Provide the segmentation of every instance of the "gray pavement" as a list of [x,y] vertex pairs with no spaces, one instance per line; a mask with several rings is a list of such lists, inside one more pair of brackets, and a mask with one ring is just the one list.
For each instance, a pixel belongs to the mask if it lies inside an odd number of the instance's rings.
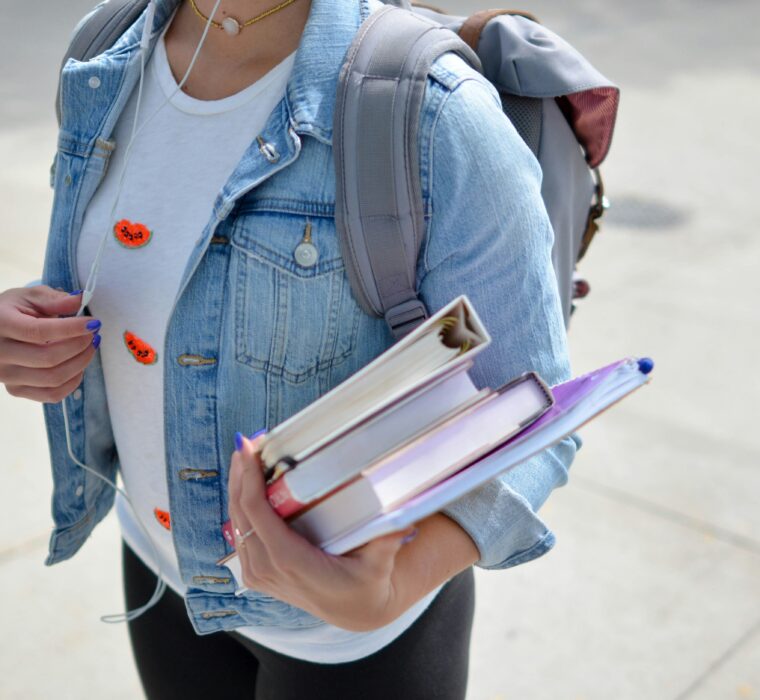
[[[760,340],[760,255],[758,185],[760,102],[760,6],[755,2],[581,0],[563,5],[545,0],[524,5],[573,43],[623,87],[620,121],[605,174],[613,207],[602,233],[582,267],[594,290],[574,319],[570,337],[575,370],[581,372],[626,354],[651,354],[658,363],[653,383],[582,432],[586,444],[574,464],[569,485],[555,493],[542,512],[559,537],[555,550],[539,561],[504,572],[477,572],[478,600],[471,659],[470,700],[642,700],[711,700],[760,698],[760,443],[756,402],[760,384],[756,363]],[[110,516],[75,559],[50,569],[43,566],[49,527],[50,481],[40,406],[0,395],[0,438],[6,487],[0,491],[0,698],[140,698],[124,626],[105,626],[97,617],[121,610],[117,525]],[[68,30],[90,3],[37,1],[0,5],[0,23],[7,35],[0,48],[0,198],[3,214],[0,242],[0,288],[19,285],[39,275],[50,204],[47,173],[55,142],[52,104],[57,64]],[[486,5],[451,0],[440,5],[465,11]]]

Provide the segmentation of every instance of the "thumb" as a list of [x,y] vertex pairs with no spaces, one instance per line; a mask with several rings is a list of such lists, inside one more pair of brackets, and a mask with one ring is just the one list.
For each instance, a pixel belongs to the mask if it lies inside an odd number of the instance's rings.
[[52,288],[46,285],[41,285],[30,288],[26,296],[26,300],[37,313],[41,316],[69,316],[77,313],[80,307],[82,299],[82,291],[74,294]]

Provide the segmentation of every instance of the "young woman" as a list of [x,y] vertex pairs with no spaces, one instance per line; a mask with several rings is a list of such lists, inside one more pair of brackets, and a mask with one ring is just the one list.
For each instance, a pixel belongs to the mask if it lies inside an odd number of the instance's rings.
[[[335,183],[331,138],[337,76],[346,51],[361,22],[381,5],[374,0],[223,0],[183,90],[177,90],[211,14],[215,0],[159,0],[141,90],[139,53],[145,15],[106,52],[86,63],[70,61],[62,74],[61,127],[54,171],[55,198],[42,285],[0,294],[0,378],[13,395],[44,402],[53,471],[55,524],[48,564],[73,556],[115,501],[112,488],[70,460],[67,439],[77,459],[111,480],[119,471],[135,511],[120,497],[115,500],[124,538],[124,577],[127,607],[133,609],[148,601],[159,569],[170,588],[158,603],[129,624],[135,659],[148,698],[303,698],[463,698],[465,690],[473,597],[472,565],[501,569],[538,557],[551,547],[554,537],[535,513],[554,487],[563,483],[577,445],[569,439],[406,531],[380,538],[342,557],[329,556],[307,543],[274,514],[265,500],[255,441],[244,437],[280,422],[361,368],[393,342],[383,320],[366,316],[352,297],[342,262],[334,224]],[[427,229],[417,268],[420,295],[431,313],[458,294],[467,293],[495,339],[471,373],[477,383],[494,386],[530,368],[554,383],[569,376],[564,331],[550,258],[552,235],[540,195],[540,168],[502,113],[496,90],[451,53],[432,67],[422,110],[419,146]],[[231,573],[215,562],[229,551],[220,531],[228,516],[241,534],[238,546],[249,592],[237,598]],[[74,318],[82,299],[77,290],[86,280],[104,233],[108,238],[89,315]],[[138,131],[127,155],[139,100]],[[313,246],[306,260],[295,253],[303,245]]]

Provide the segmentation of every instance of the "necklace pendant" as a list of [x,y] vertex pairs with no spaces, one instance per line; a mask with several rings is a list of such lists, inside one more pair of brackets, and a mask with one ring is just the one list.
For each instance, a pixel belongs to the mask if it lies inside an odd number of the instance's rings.
[[230,36],[235,36],[240,33],[241,29],[241,25],[235,18],[231,17],[226,17],[222,22],[222,27],[226,34]]

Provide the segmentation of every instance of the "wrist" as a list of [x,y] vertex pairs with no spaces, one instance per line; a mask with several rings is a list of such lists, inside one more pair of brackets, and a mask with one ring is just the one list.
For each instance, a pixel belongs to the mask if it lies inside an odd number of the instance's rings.
[[341,601],[333,601],[327,605],[320,605],[310,612],[331,625],[353,632],[369,632],[383,627],[397,619],[406,610],[397,607],[392,599],[374,602],[363,595],[359,595],[356,600],[348,602],[344,597]]
[[478,548],[468,534],[452,519],[441,513],[437,513],[418,523],[418,535],[401,549],[396,556],[392,578],[393,602],[390,607],[393,615],[389,621],[395,619],[423,597],[462,571],[468,568],[478,561],[480,554]]

